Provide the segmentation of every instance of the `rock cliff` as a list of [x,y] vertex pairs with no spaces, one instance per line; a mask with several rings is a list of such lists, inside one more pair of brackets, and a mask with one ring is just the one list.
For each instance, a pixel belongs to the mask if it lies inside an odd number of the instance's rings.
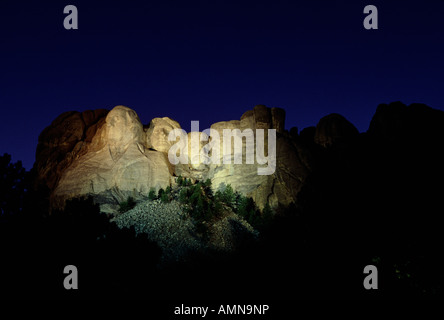
[[[146,197],[150,189],[159,189],[175,183],[174,177],[180,175],[196,180],[211,179],[214,189],[222,189],[229,184],[237,191],[253,198],[261,209],[268,202],[272,207],[285,206],[295,201],[297,194],[310,171],[310,154],[307,148],[285,130],[285,110],[258,105],[252,110],[245,112],[239,120],[224,121],[213,124],[210,128],[220,133],[220,163],[193,163],[172,165],[168,158],[168,151],[175,142],[167,140],[171,130],[181,128],[179,123],[167,117],[153,119],[144,127],[135,111],[123,106],[117,106],[110,111],[104,110],[65,113],[56,118],[40,135],[36,155],[35,168],[38,176],[37,184],[46,186],[50,191],[51,207],[62,208],[67,199],[87,195],[93,195],[99,203],[118,203],[130,196],[137,198]],[[223,160],[224,129],[239,129],[241,133],[250,128],[257,143],[256,129],[265,129],[264,150],[266,157],[268,148],[267,129],[276,129],[276,167],[273,173],[268,175],[258,175],[258,169],[268,166],[256,163],[247,164],[245,155],[242,164],[234,164],[234,152],[231,153],[231,164],[225,164]],[[244,151],[247,139],[242,139]],[[208,142],[200,142],[200,148]],[[189,141],[193,134],[188,132]],[[231,143],[232,151],[235,143]]]

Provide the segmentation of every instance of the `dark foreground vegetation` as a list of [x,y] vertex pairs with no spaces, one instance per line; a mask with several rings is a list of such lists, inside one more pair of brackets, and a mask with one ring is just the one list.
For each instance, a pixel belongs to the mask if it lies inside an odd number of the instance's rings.
[[[313,143],[312,130],[303,131],[297,138],[311,148],[316,162],[315,170],[299,195],[298,203],[285,208],[277,208],[273,218],[261,227],[260,241],[248,241],[233,254],[196,255],[190,264],[177,264],[160,270],[156,267],[161,253],[157,245],[130,229],[119,229],[93,204],[92,199],[74,200],[69,202],[64,212],[54,212],[49,216],[46,195],[31,191],[32,173],[25,172],[19,163],[12,164],[8,155],[0,156],[1,204],[0,231],[1,254],[0,271],[0,293],[2,297],[55,298],[98,298],[219,299],[368,298],[444,298],[442,210],[444,171],[442,114],[418,106],[413,119],[407,118],[397,122],[398,127],[390,132],[368,132],[325,149]],[[206,181],[197,187],[182,181],[184,187],[178,197],[189,202],[197,222],[217,213],[217,201],[206,203],[208,196],[199,200],[199,195],[206,187]],[[370,263],[378,267],[380,289],[367,291],[363,286],[363,268]],[[79,290],[64,290],[63,285],[63,267],[74,264],[79,269]],[[239,204],[243,215],[254,225],[256,213],[248,209],[248,200],[243,199]],[[171,190],[149,196],[167,201]],[[429,123],[434,118],[438,123]]]

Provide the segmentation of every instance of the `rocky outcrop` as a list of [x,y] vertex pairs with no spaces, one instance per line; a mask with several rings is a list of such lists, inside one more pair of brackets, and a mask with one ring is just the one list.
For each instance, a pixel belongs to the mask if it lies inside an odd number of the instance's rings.
[[[174,183],[174,176],[180,175],[196,180],[212,179],[213,189],[220,189],[229,184],[237,191],[247,196],[251,196],[261,209],[268,202],[271,206],[287,205],[294,201],[299,190],[310,171],[310,155],[306,148],[290,135],[285,129],[285,110],[277,108],[268,108],[259,104],[252,110],[245,112],[239,120],[224,121],[213,124],[211,128],[219,133],[220,145],[213,147],[208,154],[211,158],[215,149],[219,148],[219,163],[205,163],[202,158],[193,164],[191,145],[192,138],[197,134],[199,150],[213,141],[213,136],[207,141],[201,141],[202,133],[188,133],[188,151],[189,163],[172,165],[168,159],[168,151],[175,142],[168,141],[168,135],[171,130],[181,128],[178,122],[166,117],[153,119],[148,126],[143,126],[135,111],[123,106],[118,106],[109,112],[104,110],[65,113],[60,116],[40,135],[35,166],[38,174],[38,182],[47,186],[51,192],[51,207],[63,207],[66,199],[86,195],[93,195],[99,203],[107,204],[120,202],[130,195],[136,198],[145,198],[151,188],[157,189],[165,187]],[[249,129],[253,131],[254,146],[258,142],[257,129],[263,129],[265,133],[264,144],[264,156],[268,151],[268,129],[276,129],[276,168],[267,175],[258,175],[259,169],[270,166],[270,160],[265,164],[258,164],[256,148],[246,151],[246,138],[242,139],[244,157],[241,164],[234,164],[234,143],[231,143],[231,164],[225,163],[223,154],[224,136],[224,129],[239,129],[237,136]],[[247,165],[246,160],[251,155],[255,162]]]
[[327,147],[337,143],[349,140],[356,137],[359,133],[352,123],[339,114],[334,113],[321,118],[316,127],[314,138],[314,142],[324,147]]
[[401,102],[395,102],[388,104],[380,104],[377,109],[371,121],[367,133],[377,138],[392,142],[402,142],[409,143],[412,139],[421,141],[421,144],[434,140],[436,142],[440,141],[443,135],[441,128],[444,121],[444,112],[434,109],[423,104],[415,103],[407,106]]
[[58,116],[48,127],[43,130],[39,136],[34,167],[38,173],[38,177],[37,184],[45,186],[50,190],[54,190],[65,169],[69,167],[75,159],[88,152],[88,148],[85,147],[91,142],[97,131],[104,123],[108,110],[100,109],[93,111],[89,110],[81,113],[76,111],[66,112]]
[[211,237],[209,239],[199,236],[195,226],[184,211],[183,205],[176,201],[168,203],[163,203],[159,200],[141,202],[134,208],[113,218],[119,228],[127,228],[134,227],[137,234],[143,233],[147,235],[148,239],[157,243],[162,250],[161,264],[180,261],[185,261],[194,252],[204,252],[208,250],[214,250],[226,252],[233,252],[241,243],[244,238],[256,239],[258,234],[247,222],[232,212],[227,212],[224,217],[214,223],[209,225]]
[[[295,140],[284,130],[285,124],[285,113],[284,109],[274,108],[270,109],[262,105],[258,105],[252,110],[245,112],[239,120],[224,121],[213,124],[210,128],[218,132],[219,138],[219,163],[202,164],[176,165],[176,174],[196,179],[211,179],[214,190],[221,189],[230,184],[234,190],[253,198],[259,208],[263,208],[267,202],[273,207],[281,205],[286,206],[295,200],[297,194],[310,171],[310,156],[308,150],[301,144]],[[224,133],[225,129],[234,130],[239,130],[237,136],[241,136],[246,129],[251,129],[254,135],[253,142],[256,147],[258,139],[256,129],[263,129],[265,134],[264,145],[265,155],[268,149],[267,129],[276,129],[276,169],[271,175],[259,175],[257,169],[267,167],[269,163],[263,165],[258,163],[255,149],[249,151],[246,147],[247,138],[242,139],[243,160],[241,164],[235,164],[234,153],[234,141],[232,137],[230,156],[224,155]],[[254,163],[250,164],[245,163],[250,155],[254,159]],[[203,147],[207,142],[203,142],[199,147]],[[214,156],[211,151],[208,156]],[[230,164],[225,163],[228,158]],[[209,141],[213,141],[210,136]]]
[[[89,194],[100,196],[101,202],[112,201],[120,202],[129,195],[137,197],[148,193],[150,188],[158,188],[167,186],[171,181],[170,169],[165,154],[151,150],[152,144],[147,144],[147,136],[136,113],[128,107],[118,106],[109,112],[105,110],[87,111],[83,113],[73,112],[61,115],[47,128],[40,135],[35,167],[37,168],[39,184],[45,184],[51,191],[51,207],[63,207],[66,199]],[[157,139],[154,143],[158,149],[165,145],[159,134]],[[167,118],[161,121],[168,122]]]

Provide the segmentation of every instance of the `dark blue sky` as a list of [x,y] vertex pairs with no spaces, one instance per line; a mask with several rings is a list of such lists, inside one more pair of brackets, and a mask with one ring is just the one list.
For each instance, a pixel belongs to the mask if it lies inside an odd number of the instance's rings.
[[[202,130],[217,121],[236,119],[257,104],[284,108],[287,112],[286,129],[296,126],[300,129],[315,124],[323,116],[333,112],[341,113],[361,131],[366,131],[378,104],[399,101],[406,103],[421,102],[444,111],[444,0],[406,1],[293,1],[221,1],[217,0],[195,1],[22,1],[1,0],[0,5],[0,104],[2,113],[0,153],[11,153],[14,161],[21,159],[28,170],[33,164],[38,135],[56,116],[65,111],[109,108],[121,104],[134,108],[145,125],[154,117],[168,116],[178,121],[188,132],[191,120],[200,120]],[[379,30],[365,30],[362,23],[364,18],[363,9],[367,4],[376,5],[379,10]],[[76,5],[79,11],[79,30],[65,30],[63,8],[70,4]]]

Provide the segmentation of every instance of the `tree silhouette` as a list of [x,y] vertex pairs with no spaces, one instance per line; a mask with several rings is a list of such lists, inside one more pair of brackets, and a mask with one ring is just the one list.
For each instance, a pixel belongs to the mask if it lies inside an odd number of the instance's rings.
[[7,215],[22,212],[24,203],[25,194],[28,188],[27,186],[26,171],[23,167],[21,161],[14,163],[11,162],[11,155],[5,153],[3,156],[0,156],[0,215]]

